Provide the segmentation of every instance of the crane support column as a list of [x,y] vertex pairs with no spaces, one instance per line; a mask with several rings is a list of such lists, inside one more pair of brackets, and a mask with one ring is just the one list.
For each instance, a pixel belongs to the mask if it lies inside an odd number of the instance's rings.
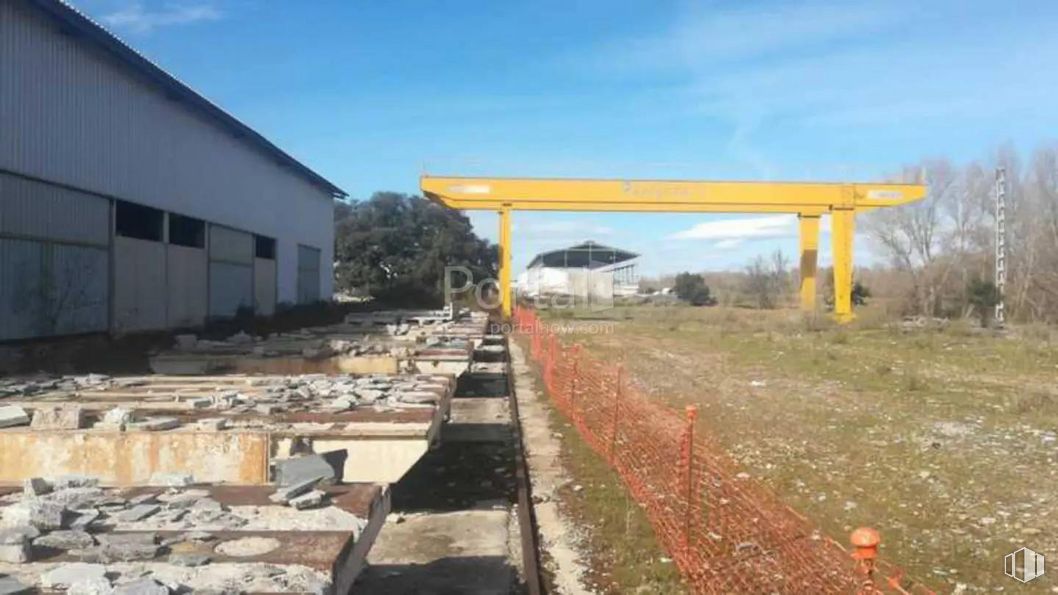
[[499,287],[501,299],[501,311],[504,318],[510,317],[512,313],[511,268],[511,210],[507,205],[499,210]]
[[816,280],[820,215],[799,214],[800,242],[800,289],[801,307],[803,311],[810,312],[814,311],[816,306]]
[[852,306],[853,263],[853,242],[855,222],[855,209],[836,209],[832,210],[832,243],[834,286],[834,316],[840,322],[848,322],[853,319]]

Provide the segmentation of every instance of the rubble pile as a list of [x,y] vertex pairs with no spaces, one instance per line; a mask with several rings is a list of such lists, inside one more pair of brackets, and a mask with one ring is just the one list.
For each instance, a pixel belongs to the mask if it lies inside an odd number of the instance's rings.
[[347,531],[356,539],[367,521],[330,505],[327,494],[319,488],[325,477],[315,477],[293,486],[281,487],[269,498],[276,506],[227,505],[214,498],[209,486],[139,488],[124,490],[102,488],[94,477],[64,476],[49,479],[33,478],[26,481],[23,491],[0,496],[0,581],[5,593],[28,592],[33,586],[76,593],[279,592],[328,592],[331,586],[327,574],[296,564],[270,564],[237,560],[277,550],[282,544],[277,539],[253,536],[252,531],[295,531],[330,530]]

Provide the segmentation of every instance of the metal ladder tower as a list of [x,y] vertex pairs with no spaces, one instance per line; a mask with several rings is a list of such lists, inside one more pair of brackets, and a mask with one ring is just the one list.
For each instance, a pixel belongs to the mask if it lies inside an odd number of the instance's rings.
[[997,295],[997,301],[995,305],[994,318],[997,325],[1002,327],[1005,323],[1005,289],[1007,273],[1006,268],[1006,171],[1004,167],[997,167],[995,177],[995,284]]

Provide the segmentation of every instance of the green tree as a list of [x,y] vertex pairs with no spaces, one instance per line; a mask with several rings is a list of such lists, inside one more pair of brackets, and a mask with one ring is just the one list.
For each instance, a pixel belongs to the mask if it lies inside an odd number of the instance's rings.
[[989,321],[992,317],[994,308],[999,303],[999,293],[997,288],[993,282],[978,278],[974,278],[969,281],[966,291],[967,295],[967,302],[974,307],[980,317],[981,325],[984,327],[988,326]]
[[[348,292],[362,292],[391,303],[413,305],[439,305],[443,299],[445,267],[462,266],[472,270],[475,282],[496,277],[497,247],[478,237],[473,231],[469,219],[461,212],[436,205],[420,197],[391,192],[377,192],[369,200],[352,203],[336,203],[335,230],[336,288]],[[463,281],[455,280],[454,284],[459,287]]]
[[678,298],[691,304],[696,306],[711,305],[715,303],[710,291],[701,274],[693,274],[688,272],[684,272],[677,275],[675,279],[674,291]]

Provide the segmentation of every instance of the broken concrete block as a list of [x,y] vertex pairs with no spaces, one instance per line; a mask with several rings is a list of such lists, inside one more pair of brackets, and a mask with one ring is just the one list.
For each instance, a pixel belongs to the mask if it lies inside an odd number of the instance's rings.
[[66,592],[66,595],[111,595],[115,592],[110,581],[105,578],[92,578],[72,584]]
[[100,534],[98,538],[100,542],[99,555],[100,561],[105,563],[126,562],[141,560],[151,560],[158,556],[160,549],[157,543],[157,535],[153,533],[129,533],[127,534]]
[[21,407],[13,406],[0,406],[0,428],[13,427],[22,425],[26,425],[30,423],[30,418],[26,411]]
[[220,431],[229,427],[229,420],[225,418],[206,418],[198,421],[196,425],[199,430],[208,431]]
[[288,504],[294,508],[300,510],[318,507],[323,501],[325,495],[324,492],[318,490],[314,490],[308,493],[289,500]]
[[157,504],[140,504],[133,507],[116,515],[116,519],[122,522],[136,522],[145,519],[158,512],[162,508]]
[[40,496],[48,493],[52,491],[52,485],[42,478],[36,477],[25,479],[23,483],[23,493],[28,496]]
[[129,498],[128,500],[129,504],[133,506],[144,504],[152,504],[158,502],[159,493],[155,492],[148,492]]
[[73,488],[93,488],[98,486],[99,482],[98,478],[85,475],[75,474],[67,474],[56,477],[51,482],[55,490],[63,490]]
[[41,536],[33,540],[33,545],[37,547],[44,547],[62,550],[85,549],[95,545],[95,541],[93,537],[85,531],[73,530],[56,530]]
[[70,528],[74,530],[85,530],[96,520],[102,515],[98,510],[92,509],[88,509],[86,510],[78,510],[76,511],[78,515],[69,524]]
[[2,575],[4,576],[0,576],[0,595],[21,595],[31,593],[32,589],[22,583],[12,576]]
[[212,399],[203,397],[199,398],[190,399],[184,402],[191,408],[194,409],[200,409],[207,408],[212,405]]
[[85,427],[85,414],[80,406],[65,406],[63,407],[42,408],[35,411],[32,420],[31,427],[35,429],[48,430],[73,430]]
[[153,417],[142,421],[130,423],[126,425],[127,429],[141,431],[164,431],[173,429],[180,426],[180,421],[174,417]]
[[181,473],[154,473],[151,477],[149,483],[154,486],[177,487],[182,487],[194,484],[195,480],[193,475]]
[[107,411],[104,415],[98,426],[120,430],[124,430],[126,426],[134,421],[131,411],[118,407],[116,407]]
[[282,410],[282,409],[279,405],[265,403],[256,405],[254,409],[258,414],[267,415],[272,415]]
[[279,488],[276,492],[272,494],[269,498],[272,502],[281,503],[287,503],[291,500],[312,490],[317,483],[324,478],[320,477],[316,477],[297,484]]
[[[344,460],[347,456],[347,452],[343,449],[329,453],[309,455],[276,461],[276,483],[281,486],[291,486],[315,479],[322,482],[335,482],[340,481],[340,473],[344,466]],[[334,464],[339,458],[343,461],[341,465]]]
[[60,504],[34,499],[20,501],[4,509],[4,523],[8,526],[21,526],[30,525],[42,531],[48,531],[62,528],[64,519],[65,507]]
[[105,567],[100,564],[81,563],[76,562],[63,564],[41,575],[41,586],[47,589],[69,588],[73,584],[90,580],[105,578]]
[[207,555],[183,553],[185,554],[171,554],[169,557],[169,563],[181,566],[190,567],[195,567],[202,566],[209,563],[212,559]]
[[345,411],[351,409],[356,403],[345,398],[338,398],[331,401],[326,405],[327,409],[337,412]]
[[21,564],[30,561],[31,553],[30,541],[24,534],[11,532],[0,538],[0,563]]

